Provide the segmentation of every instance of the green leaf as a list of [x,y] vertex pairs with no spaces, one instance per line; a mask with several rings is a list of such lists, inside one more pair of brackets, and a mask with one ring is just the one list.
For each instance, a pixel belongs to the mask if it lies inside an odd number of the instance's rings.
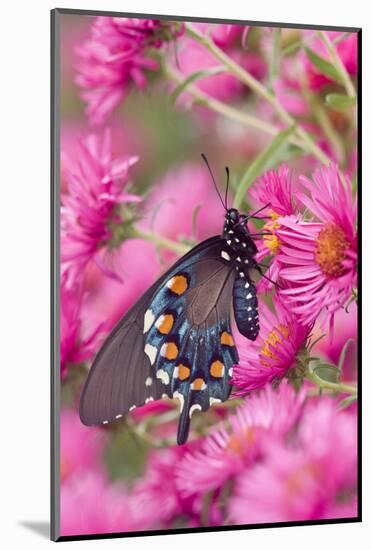
[[357,401],[357,396],[355,395],[351,395],[342,400],[338,405],[338,408],[342,409],[346,408],[352,404],[353,403]]
[[190,75],[177,86],[172,93],[170,97],[170,100],[175,103],[180,94],[192,83],[205,78],[226,72],[226,68],[223,66],[212,67],[212,68],[194,72]]
[[345,111],[356,104],[356,97],[350,97],[346,95],[337,93],[331,93],[326,96],[326,103],[331,107],[336,110],[341,111]]
[[288,140],[294,131],[295,129],[295,124],[277,134],[276,136],[267,148],[260,153],[253,161],[245,173],[239,186],[238,187],[235,198],[235,207],[239,208],[243,201],[245,194],[256,178],[273,165],[278,156],[287,144]]
[[310,60],[316,67],[321,73],[327,76],[333,80],[341,84],[344,82],[341,76],[338,71],[331,62],[320,56],[308,47],[305,47],[305,50]]
[[[111,480],[123,479],[129,482],[141,476],[144,470],[148,450],[149,446],[141,441],[139,443],[130,432],[127,427],[123,424],[120,428],[119,432],[115,434],[105,449],[104,460],[106,466]],[[121,459],[125,455],[125,460]]]
[[336,366],[329,363],[321,363],[321,364],[313,368],[313,371],[317,377],[326,382],[335,383],[335,384],[339,382],[340,371]]
[[351,338],[349,338],[346,342],[343,347],[339,358],[338,367],[340,372],[341,372],[344,366],[345,361],[348,350],[351,344],[354,344],[354,340]]

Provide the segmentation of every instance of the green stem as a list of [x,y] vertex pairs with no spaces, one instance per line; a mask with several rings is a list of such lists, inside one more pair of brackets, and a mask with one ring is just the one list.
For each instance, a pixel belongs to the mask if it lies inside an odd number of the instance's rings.
[[316,375],[314,371],[309,368],[306,373],[306,377],[312,382],[322,389],[328,390],[339,393],[344,393],[352,395],[357,395],[357,387],[352,386],[347,384],[330,382],[323,379]]
[[[192,24],[186,23],[187,34],[200,43],[205,47],[220,61],[228,68],[229,72],[235,75],[238,79],[249,87],[253,91],[272,105],[276,112],[283,122],[290,126],[296,123],[295,119],[285,110],[275,96],[262,84],[249,73],[245,70],[223,51],[208,37],[200,33],[194,28]],[[308,151],[312,153],[320,162],[326,165],[330,165],[330,158],[317,146],[312,137],[300,126],[296,126],[296,133],[299,138],[305,145]]]
[[349,97],[356,98],[356,91],[348,73],[333,43],[329,38],[325,31],[319,31],[319,35],[326,47],[330,56],[331,60],[338,72],[342,78],[345,89]]
[[191,248],[189,245],[181,243],[176,242],[156,234],[143,231],[136,228],[133,228],[131,236],[133,238],[140,238],[151,241],[158,246],[172,250],[180,254],[187,253]]
[[[234,108],[214,98],[203,92],[196,86],[190,83],[185,89],[194,99],[207,107],[211,110],[230,119],[241,123],[246,126],[258,129],[273,136],[277,135],[281,131],[273,125],[249,114]],[[163,69],[167,77],[179,84],[184,82],[184,76],[168,64],[163,63]],[[296,138],[292,137],[290,141],[303,149],[303,143]]]
[[344,147],[342,141],[337,133],[334,128],[328,115],[326,110],[318,99],[318,98],[311,94],[312,95],[308,98],[312,107],[313,113],[322,130],[324,134],[331,144],[336,155],[339,160],[341,166],[343,165],[345,160],[345,154]]

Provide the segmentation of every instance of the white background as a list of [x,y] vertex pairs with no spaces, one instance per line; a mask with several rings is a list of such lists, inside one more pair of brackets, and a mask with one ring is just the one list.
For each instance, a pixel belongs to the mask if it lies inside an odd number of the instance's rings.
[[[1,135],[0,198],[1,248],[0,291],[1,325],[0,462],[0,545],[5,548],[39,548],[54,544],[48,540],[49,496],[49,178],[49,21],[51,8],[60,7],[174,14],[299,23],[311,23],[363,27],[364,143],[363,205],[364,215],[363,239],[365,243],[364,264],[368,268],[371,211],[370,136],[370,20],[367,1],[355,0],[350,2],[268,0],[256,2],[225,0],[217,3],[211,0],[153,1],[84,0],[54,3],[48,0],[8,2],[1,7],[0,124]],[[342,549],[355,547],[366,548],[367,535],[371,541],[369,497],[364,495],[364,524],[269,529],[223,533],[168,536],[68,543],[70,548],[96,548],[103,545],[112,547],[166,549],[176,544],[179,549],[201,546],[267,548],[321,548]],[[371,272],[365,268],[364,317],[364,422],[369,433],[370,389],[370,340],[369,334],[370,288],[366,276]],[[364,493],[371,490],[369,442],[364,435]]]

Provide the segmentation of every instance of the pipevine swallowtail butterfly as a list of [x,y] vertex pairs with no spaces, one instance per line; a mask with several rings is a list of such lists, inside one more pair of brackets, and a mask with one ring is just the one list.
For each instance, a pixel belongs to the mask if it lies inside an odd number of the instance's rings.
[[247,222],[269,204],[250,215],[243,215],[236,209],[227,207],[229,171],[226,167],[227,183],[224,202],[220,194],[206,157],[202,154],[226,213],[222,235],[212,237],[197,245],[181,258],[149,288],[139,300],[122,318],[108,336],[93,362],[80,399],[80,419],[86,425],[106,424],[125,415],[134,408],[163,397],[178,398],[181,404],[177,436],[177,444],[184,444],[188,437],[191,416],[196,410],[205,411],[213,404],[226,401],[231,393],[232,368],[240,359],[232,336],[231,321],[232,301],[235,321],[239,332],[248,339],[255,340],[259,334],[258,304],[255,285],[250,276],[251,270],[256,269],[263,275],[260,265],[256,260],[257,248],[253,240],[264,233],[250,233]]

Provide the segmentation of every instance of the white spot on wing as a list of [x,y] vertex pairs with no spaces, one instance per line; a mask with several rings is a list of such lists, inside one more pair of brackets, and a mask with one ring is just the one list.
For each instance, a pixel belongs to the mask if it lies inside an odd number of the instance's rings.
[[174,398],[179,400],[180,402],[180,413],[182,412],[184,405],[184,396],[180,392],[176,391],[173,395]]
[[241,257],[237,257],[236,260],[239,262],[241,262]]
[[145,385],[148,387],[152,385],[153,381],[152,377],[148,376],[150,377],[147,377],[145,381]]
[[161,348],[160,350],[160,354],[162,357],[166,357],[166,352],[168,347],[168,343],[164,343]]
[[121,414],[117,414],[115,418],[117,419],[122,418],[123,415]]
[[233,367],[231,367],[230,369],[229,367],[228,373],[229,377],[232,377],[233,375]]
[[107,420],[105,420],[101,423],[103,424],[107,424],[110,422]]
[[150,361],[151,365],[153,365],[156,359],[157,353],[157,349],[156,347],[149,344],[146,344],[145,348],[144,349],[145,354],[147,355]]
[[131,411],[135,409],[136,407],[136,405],[132,405],[129,409],[129,411]]
[[251,293],[249,293],[246,295],[246,299],[251,299],[253,297]]
[[146,333],[151,327],[155,319],[155,317],[152,311],[150,309],[146,311],[144,317],[144,324],[143,333]]
[[171,278],[171,279],[167,281],[166,286],[170,289],[171,289],[174,283],[174,277]]
[[145,401],[146,404],[150,402],[154,401],[153,397],[149,396],[151,397],[148,397]]
[[231,242],[231,240],[227,240],[227,244],[230,245],[231,245],[232,240]]
[[244,277],[245,276],[243,272],[238,273],[240,274],[240,277]]
[[214,404],[221,403],[221,399],[216,398],[212,397],[210,397],[209,402],[210,406],[212,406]]
[[156,373],[156,378],[157,378],[161,380],[163,384],[168,385],[170,381],[169,374],[164,370],[163,369],[159,369]]
[[201,405],[197,404],[195,404],[191,406],[189,412],[189,418],[191,418],[195,410],[202,410],[202,409]]
[[247,282],[245,284],[245,288],[249,288],[250,284],[251,283]]
[[229,254],[225,251],[223,250],[221,253],[221,257],[226,260],[229,261],[231,260],[229,259],[231,259]]

